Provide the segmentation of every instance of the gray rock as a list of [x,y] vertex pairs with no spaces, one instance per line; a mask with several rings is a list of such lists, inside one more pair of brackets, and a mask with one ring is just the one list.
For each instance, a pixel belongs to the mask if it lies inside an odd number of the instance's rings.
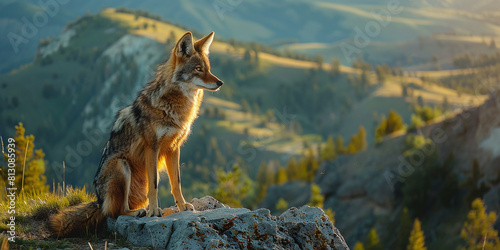
[[338,229],[335,228],[332,223],[321,208],[305,205],[298,209],[292,208],[284,212],[279,218],[283,222],[285,227],[301,249],[349,249]]
[[221,208],[230,208],[229,206],[222,203],[211,196],[206,196],[200,199],[196,198],[192,199],[190,203],[194,206],[197,211],[201,211],[210,210]]
[[156,249],[304,249],[349,249],[339,232],[332,224],[324,213],[322,209],[306,206],[299,208],[291,208],[278,217],[271,215],[269,209],[260,209],[253,211],[244,208],[236,209],[229,208],[212,197],[207,196],[192,202],[196,209],[208,208],[204,211],[176,213],[166,217],[141,218],[126,216],[121,216],[117,219],[108,219],[108,229],[117,232],[133,244],[139,246],[151,246]]

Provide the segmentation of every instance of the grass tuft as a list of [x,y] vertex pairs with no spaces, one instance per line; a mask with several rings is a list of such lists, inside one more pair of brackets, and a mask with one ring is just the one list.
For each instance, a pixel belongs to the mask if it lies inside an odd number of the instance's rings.
[[[40,226],[45,227],[45,222],[52,215],[70,206],[77,205],[84,202],[91,202],[96,200],[95,196],[87,193],[85,188],[79,188],[67,187],[67,195],[64,196],[54,193],[27,192],[19,194],[16,200],[16,224],[19,223],[18,229],[20,234],[34,232],[38,230]],[[4,231],[10,228],[6,225],[10,218],[10,214],[6,213],[0,213],[0,231]],[[8,211],[9,201],[3,198],[0,202],[0,211]],[[36,223],[36,221],[43,221],[41,222]]]
[[93,201],[97,200],[95,196],[86,192],[86,188],[84,187],[81,189],[69,187],[67,189],[67,199],[70,207],[71,206],[72,206],[80,204],[86,202]]
[[34,207],[31,214],[34,219],[39,220],[43,220],[48,218],[52,215],[65,208],[68,207],[69,204],[67,199],[56,199],[56,197],[51,196],[53,197],[47,197],[50,198],[40,203],[37,203]]

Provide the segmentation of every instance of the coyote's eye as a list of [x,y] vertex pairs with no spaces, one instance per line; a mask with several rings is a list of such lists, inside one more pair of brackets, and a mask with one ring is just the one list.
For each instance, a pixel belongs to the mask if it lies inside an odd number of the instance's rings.
[[195,69],[196,71],[201,72],[202,72],[202,67],[201,66],[197,66]]

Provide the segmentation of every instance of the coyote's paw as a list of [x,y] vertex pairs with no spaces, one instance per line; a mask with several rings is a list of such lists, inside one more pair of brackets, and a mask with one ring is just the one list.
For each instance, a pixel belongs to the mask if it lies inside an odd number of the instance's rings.
[[139,208],[141,209],[137,209],[134,213],[133,216],[138,217],[143,217],[147,215],[147,211],[143,208]]
[[150,217],[161,217],[162,215],[162,209],[158,207],[157,207],[153,209],[150,209],[148,214],[149,214]]
[[182,204],[178,204],[179,211],[195,211],[194,206],[192,204],[185,202],[187,203]]

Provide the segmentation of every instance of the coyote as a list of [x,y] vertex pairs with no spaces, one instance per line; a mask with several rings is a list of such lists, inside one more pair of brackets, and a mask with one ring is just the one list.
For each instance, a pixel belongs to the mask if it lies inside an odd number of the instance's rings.
[[223,82],[210,72],[210,64],[208,59],[209,49],[214,37],[214,32],[193,43],[192,33],[188,32],[181,37],[172,51],[169,60],[158,67],[154,79],[139,92],[138,96],[132,104],[118,111],[109,139],[103,151],[102,157],[94,181],[96,191],[97,201],[74,206],[60,212],[49,219],[49,228],[55,235],[62,236],[96,225],[106,217],[117,217],[121,215],[138,216],[162,216],[162,211],[158,204],[157,192],[158,194],[159,171],[167,169],[172,193],[179,211],[194,211],[193,206],[185,201],[181,191],[179,162],[180,148],[190,133],[191,126],[197,116],[203,95],[203,90],[216,91],[220,88]]

